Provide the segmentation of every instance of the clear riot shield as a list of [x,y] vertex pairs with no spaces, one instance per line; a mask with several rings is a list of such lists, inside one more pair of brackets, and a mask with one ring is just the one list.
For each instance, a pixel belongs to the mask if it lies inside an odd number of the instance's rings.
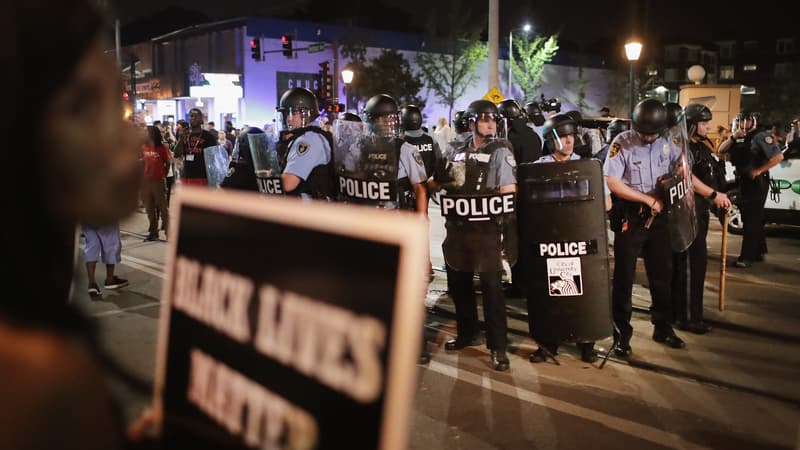
[[[675,252],[684,252],[691,244],[697,235],[697,222],[692,183],[692,163],[691,153],[688,148],[688,137],[685,116],[681,114],[677,125],[666,132],[667,143],[664,152],[669,154],[672,159],[668,173],[658,179],[657,194],[664,202],[664,211],[667,215],[671,246]],[[676,159],[672,156],[676,154],[680,154]]]
[[259,191],[266,194],[283,194],[281,182],[281,169],[278,156],[273,139],[266,133],[261,133],[257,134],[247,134],[248,142],[252,155],[253,164],[257,180]]
[[336,170],[336,183],[340,200],[345,202],[391,208],[396,206],[398,195],[398,141],[380,136],[369,131],[366,123],[360,122],[337,120],[334,126],[334,158]]
[[223,145],[218,145],[204,148],[204,158],[206,166],[206,174],[209,187],[218,188],[227,175],[229,163],[229,157],[227,151]]
[[446,238],[443,244],[443,252],[447,265],[458,271],[469,272],[488,272],[504,270],[503,260],[512,266],[516,263],[518,249],[516,215],[516,194],[512,193],[499,194],[499,186],[486,186],[487,179],[491,170],[499,164],[498,157],[494,150],[504,147],[510,148],[510,144],[502,145],[499,140],[482,148],[487,152],[474,152],[462,144],[448,155],[444,176],[437,180],[444,187],[439,199],[442,215],[445,219]]

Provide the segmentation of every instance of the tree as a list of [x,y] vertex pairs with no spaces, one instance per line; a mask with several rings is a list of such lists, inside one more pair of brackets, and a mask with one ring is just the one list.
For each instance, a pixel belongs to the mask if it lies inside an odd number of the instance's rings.
[[418,94],[424,83],[411,71],[410,64],[401,53],[395,50],[383,50],[379,56],[366,63],[354,63],[362,65],[357,68],[359,76],[358,81],[354,81],[351,86],[356,96],[363,100],[378,94],[388,94],[397,100],[399,104],[415,104],[423,108],[425,101]]
[[474,70],[476,63],[486,58],[487,54],[487,47],[481,41],[453,41],[450,53],[417,53],[416,63],[427,86],[435,94],[438,103],[449,108],[448,117],[452,118],[455,101],[463,95],[468,87],[474,84],[478,77]]
[[584,73],[583,66],[578,67],[578,72],[575,84],[578,90],[577,93],[577,99],[576,104],[581,112],[585,112],[588,106],[585,101],[586,95],[586,85],[588,84],[588,80],[584,77]]
[[524,92],[526,101],[534,100],[541,87],[541,76],[544,68],[544,64],[552,60],[559,49],[557,35],[552,35],[548,37],[539,36],[531,41],[527,37],[521,36],[513,40],[515,49],[519,56],[519,63],[516,58],[511,58],[511,66],[514,79],[520,86]]

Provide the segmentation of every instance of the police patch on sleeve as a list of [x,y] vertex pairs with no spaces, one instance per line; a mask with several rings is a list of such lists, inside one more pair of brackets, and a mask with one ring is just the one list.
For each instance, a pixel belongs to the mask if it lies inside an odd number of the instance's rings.
[[681,138],[679,135],[675,134],[672,138],[673,144],[677,145],[675,146],[680,146],[681,144]]
[[416,152],[413,152],[414,158],[417,163],[417,164],[425,166],[424,165],[424,164],[420,154],[418,151],[414,151]]
[[303,154],[307,151],[309,147],[307,143],[303,142],[301,142],[298,144],[298,148],[297,150],[298,154],[302,155]]
[[613,143],[609,152],[609,157],[613,158],[614,157],[618,154],[621,148],[621,146],[618,142],[614,142],[616,143]]
[[506,161],[512,168],[515,167],[516,167],[516,163],[515,159],[513,155],[510,154],[505,157]]
[[764,139],[766,143],[771,145],[773,142],[773,138],[770,136],[766,136]]

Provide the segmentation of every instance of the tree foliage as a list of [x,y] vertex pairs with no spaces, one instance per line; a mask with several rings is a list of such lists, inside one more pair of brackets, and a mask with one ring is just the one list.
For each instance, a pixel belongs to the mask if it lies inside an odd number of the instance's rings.
[[511,57],[512,73],[515,81],[519,84],[525,95],[525,101],[535,100],[538,93],[541,87],[541,78],[545,63],[550,62],[559,49],[557,35],[552,35],[548,37],[544,36],[539,36],[531,40],[524,36],[520,36],[513,40],[514,46],[519,59]]
[[377,94],[388,94],[397,100],[400,105],[412,103],[424,108],[425,101],[418,94],[424,83],[411,71],[410,64],[401,53],[395,50],[383,50],[379,56],[367,62],[352,62],[353,70],[358,75],[350,86],[352,95],[363,101]]
[[474,70],[478,61],[484,60],[487,56],[487,46],[479,41],[454,41],[452,53],[417,53],[416,62],[427,87],[434,93],[438,103],[449,107],[449,113],[448,117],[452,118],[454,104],[479,77]]

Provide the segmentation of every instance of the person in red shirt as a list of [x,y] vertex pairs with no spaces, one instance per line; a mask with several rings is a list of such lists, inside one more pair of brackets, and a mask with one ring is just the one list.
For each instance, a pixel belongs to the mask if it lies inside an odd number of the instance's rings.
[[142,193],[149,221],[149,233],[144,241],[155,241],[159,239],[158,217],[160,216],[164,224],[168,224],[168,208],[166,194],[166,173],[172,161],[171,154],[167,146],[163,141],[160,130],[154,126],[147,126],[147,142],[143,147],[144,175]]

